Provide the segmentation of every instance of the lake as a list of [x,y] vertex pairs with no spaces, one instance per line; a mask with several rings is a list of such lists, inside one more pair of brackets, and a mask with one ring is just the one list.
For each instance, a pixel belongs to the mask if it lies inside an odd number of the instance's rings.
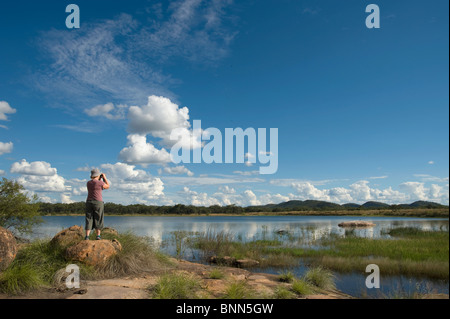
[[[437,230],[442,229],[448,231],[449,219],[386,217],[304,216],[190,216],[174,217],[150,216],[105,216],[105,226],[114,228],[121,232],[130,231],[137,235],[150,237],[157,248],[170,255],[175,256],[176,252],[173,240],[173,231],[184,231],[193,233],[210,231],[219,232],[223,231],[231,234],[240,240],[245,241],[275,238],[288,241],[290,237],[278,235],[280,230],[302,240],[301,245],[306,245],[310,248],[314,248],[314,242],[324,236],[334,235],[341,236],[357,236],[369,238],[387,238],[386,231],[393,228],[402,227],[415,227],[426,230]],[[434,281],[396,276],[392,277],[383,277],[381,271],[381,289],[366,289],[365,284],[366,277],[364,273],[341,274],[335,273],[337,289],[354,296],[360,296],[377,297],[391,295],[393,291],[402,291],[408,293],[430,291],[449,294],[449,281]],[[41,238],[52,237],[62,229],[75,225],[81,225],[84,229],[84,216],[45,216],[43,224],[36,228],[33,238]],[[373,222],[377,225],[371,228],[353,230],[349,231],[338,226],[341,221],[360,220]],[[188,250],[183,255],[184,259],[200,262],[197,253],[192,250]],[[300,262],[297,268],[290,269],[296,276],[301,276],[305,269],[304,265]],[[279,273],[284,269],[273,269],[263,268],[255,271]]]

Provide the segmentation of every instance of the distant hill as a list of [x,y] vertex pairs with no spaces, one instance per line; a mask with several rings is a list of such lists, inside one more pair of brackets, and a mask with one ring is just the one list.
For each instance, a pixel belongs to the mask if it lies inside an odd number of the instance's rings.
[[368,202],[367,202],[360,206],[364,207],[362,208],[374,209],[385,208],[389,208],[390,206],[390,205],[380,202],[370,201]]
[[390,205],[385,203],[373,201],[369,201],[363,204],[349,203],[340,205],[335,203],[315,200],[292,200],[276,204],[270,204],[259,206],[249,206],[248,208],[254,211],[260,210],[267,211],[265,210],[280,211],[292,211],[297,210],[301,211],[310,210],[334,210],[357,209],[387,209],[391,208],[400,209],[431,208],[442,208],[449,207],[437,203],[425,201],[417,201],[411,204],[406,204]]
[[426,201],[417,201],[409,205],[412,208],[443,208],[447,206],[443,205],[437,203]]

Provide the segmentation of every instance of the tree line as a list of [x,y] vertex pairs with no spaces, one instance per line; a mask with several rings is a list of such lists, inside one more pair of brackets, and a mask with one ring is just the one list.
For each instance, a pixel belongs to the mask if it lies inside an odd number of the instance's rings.
[[[229,205],[225,206],[213,205],[209,207],[179,204],[171,206],[164,206],[137,204],[125,205],[113,203],[105,203],[105,213],[111,215],[200,215],[219,214],[236,215],[250,213],[261,213],[302,212],[312,211],[316,212],[335,211],[356,211],[371,210],[386,211],[390,210],[395,211],[410,210],[414,210],[414,207],[399,205],[387,205],[383,207],[372,208],[359,206],[360,207],[345,207],[338,205],[330,207],[324,206],[314,207],[296,206],[290,207],[262,206],[253,206],[243,207],[235,205]],[[76,202],[74,203],[39,203],[39,210],[42,215],[83,215],[85,212],[85,202]],[[438,208],[424,206],[423,208]]]

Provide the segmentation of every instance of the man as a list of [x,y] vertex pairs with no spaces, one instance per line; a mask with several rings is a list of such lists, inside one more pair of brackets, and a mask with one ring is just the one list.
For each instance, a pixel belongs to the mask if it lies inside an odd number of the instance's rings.
[[87,182],[87,186],[88,194],[86,202],[86,221],[85,225],[86,235],[85,240],[89,240],[89,236],[92,229],[95,229],[97,234],[96,239],[99,240],[101,239],[101,230],[103,229],[104,213],[104,205],[102,197],[102,190],[109,189],[110,185],[105,175],[100,173],[99,169],[93,169],[91,172],[91,180]]

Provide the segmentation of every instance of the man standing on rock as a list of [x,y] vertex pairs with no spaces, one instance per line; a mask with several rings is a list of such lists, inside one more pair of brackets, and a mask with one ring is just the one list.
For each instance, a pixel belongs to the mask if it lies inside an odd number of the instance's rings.
[[109,189],[110,185],[105,175],[100,173],[99,169],[93,169],[91,172],[91,180],[87,182],[87,186],[88,194],[86,202],[86,221],[85,225],[86,235],[85,240],[89,240],[89,236],[92,229],[95,229],[97,234],[96,239],[99,240],[101,239],[101,230],[103,229],[104,217],[104,205],[102,197],[102,190]]

